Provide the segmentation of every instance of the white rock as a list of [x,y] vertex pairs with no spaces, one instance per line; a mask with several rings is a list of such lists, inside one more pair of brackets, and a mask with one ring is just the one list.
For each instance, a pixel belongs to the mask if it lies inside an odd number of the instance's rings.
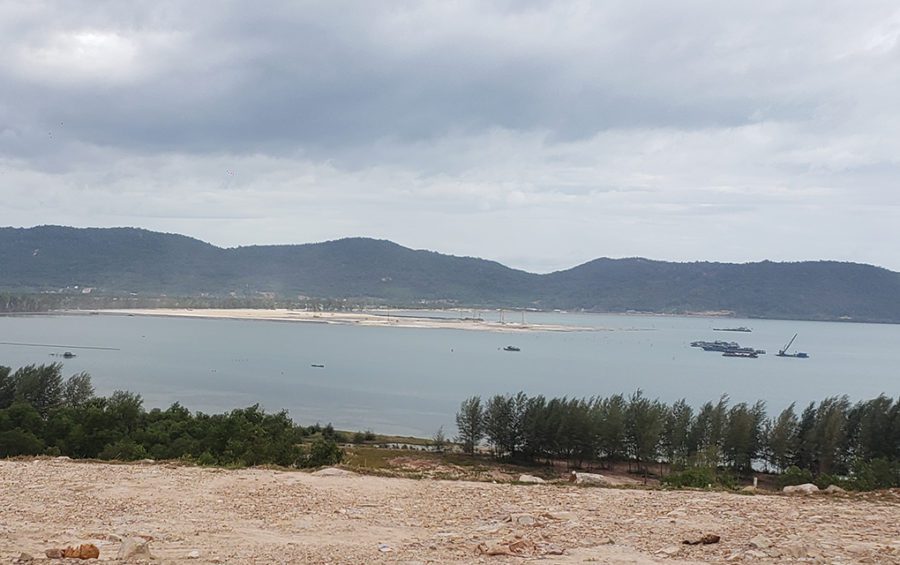
[[518,477],[518,482],[523,483],[532,483],[536,484],[545,483],[546,481],[539,477],[531,475],[523,474]]
[[197,550],[191,550],[187,555],[187,559],[198,559],[200,556],[200,552]]
[[824,488],[824,492],[830,494],[844,494],[848,491],[836,485],[829,485],[825,490]]
[[820,489],[815,485],[811,483],[804,484],[793,486],[787,486],[782,489],[785,494],[813,494],[819,492]]
[[510,516],[510,521],[515,524],[521,526],[531,526],[535,525],[536,521],[534,517],[528,514],[515,514]]
[[137,537],[132,537],[124,540],[117,554],[117,559],[126,561],[137,560],[149,560],[154,558],[150,552],[148,543],[145,539]]
[[356,476],[357,474],[351,471],[343,469],[331,467],[327,467],[312,473],[312,475],[317,476]]
[[770,540],[764,536],[760,535],[757,535],[749,541],[749,545],[755,549],[767,549],[772,545]]
[[572,472],[573,481],[577,484],[597,484],[608,485],[609,481],[603,475],[591,473],[576,472]]

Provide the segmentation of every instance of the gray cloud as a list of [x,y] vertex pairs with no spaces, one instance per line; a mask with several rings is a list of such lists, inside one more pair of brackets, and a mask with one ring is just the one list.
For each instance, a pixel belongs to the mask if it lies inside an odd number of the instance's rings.
[[268,2],[252,8],[239,2],[41,2],[0,4],[0,224],[132,225],[187,233],[225,245],[318,240],[351,235],[386,237],[411,246],[488,257],[539,270],[562,268],[599,255],[728,260],[831,258],[872,262],[900,270],[900,256],[883,242],[899,237],[897,176],[900,81],[900,11],[893,2],[800,1],[747,3],[672,2]]

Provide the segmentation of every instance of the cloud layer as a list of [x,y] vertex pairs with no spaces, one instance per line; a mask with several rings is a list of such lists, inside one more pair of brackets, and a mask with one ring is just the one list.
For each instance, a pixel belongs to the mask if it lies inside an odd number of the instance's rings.
[[900,270],[900,256],[890,243],[900,239],[900,138],[900,8],[891,2],[798,1],[789,3],[643,2],[268,2],[253,7],[241,2],[10,2],[0,7],[0,225],[61,224],[87,226],[132,225],[193,235],[217,244],[295,243],[358,235],[388,238],[410,246],[491,258],[529,270],[548,271],[600,256],[641,256],[678,260],[836,259],[869,262]]

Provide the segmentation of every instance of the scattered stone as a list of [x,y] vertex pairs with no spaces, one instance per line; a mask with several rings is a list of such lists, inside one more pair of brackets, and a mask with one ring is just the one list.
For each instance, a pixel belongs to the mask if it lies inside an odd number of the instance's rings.
[[527,474],[523,474],[518,477],[518,482],[523,483],[539,484],[547,482],[545,480],[539,477]]
[[491,541],[480,543],[475,549],[477,553],[489,556],[508,555],[514,556],[533,555],[538,554],[538,549],[536,545],[527,539],[514,539],[512,540]]
[[82,544],[78,546],[70,546],[62,550],[63,554],[63,558],[82,559],[82,560],[99,558],[99,549],[96,545],[88,543],[90,544]]
[[63,558],[63,549],[55,548],[45,550],[45,556],[50,559],[59,559]]
[[191,550],[187,555],[187,559],[199,559],[201,553],[197,550]]
[[535,552],[536,548],[535,544],[527,540],[523,539],[519,539],[509,544],[510,550],[515,554],[521,555],[526,554],[532,554]]
[[790,557],[797,559],[804,558],[808,557],[809,552],[808,547],[804,544],[800,542],[795,542],[786,545],[782,547],[784,554]]
[[750,547],[754,549],[766,549],[770,548],[772,544],[770,540],[764,536],[760,535],[757,535],[749,541]]
[[575,514],[571,512],[567,511],[559,511],[557,512],[545,512],[541,514],[541,516],[550,520],[565,521],[570,521],[575,519]]
[[681,543],[688,545],[706,545],[719,543],[721,536],[714,534],[706,534],[696,539],[685,540]]
[[785,494],[803,494],[805,495],[817,493],[820,489],[815,485],[811,483],[807,483],[799,485],[791,486],[787,486],[782,489]]
[[740,492],[750,493],[754,493],[758,492],[758,488],[752,485],[750,485],[743,487]]
[[14,563],[23,565],[31,563],[34,561],[34,557],[28,553],[22,552],[14,561]]
[[767,554],[761,551],[757,550],[749,550],[743,553],[744,557],[749,557],[755,559],[762,559],[769,558]]
[[311,473],[313,476],[336,477],[343,477],[356,476],[357,474],[351,471],[343,469],[332,467],[327,467]]
[[153,559],[149,549],[149,542],[141,537],[131,537],[124,540],[121,545],[117,554],[117,559],[122,560],[148,560]]
[[661,549],[656,552],[657,554],[661,554],[669,556],[673,556],[677,554],[681,551],[681,547],[677,545],[672,545]]
[[853,555],[858,556],[863,555],[869,552],[872,548],[866,544],[856,543],[846,546],[845,550],[849,553]]
[[514,555],[507,544],[495,542],[480,543],[476,548],[477,553],[489,556],[506,555]]
[[541,542],[536,544],[536,548],[539,555],[565,555],[565,549],[555,544]]
[[607,478],[600,474],[576,472],[572,471],[569,478],[570,482],[574,482],[576,484],[593,484],[606,485],[610,484]]
[[114,534],[96,533],[92,533],[88,535],[89,538],[97,540],[111,541],[121,543],[122,539],[121,536]]
[[510,522],[519,526],[534,526],[536,522],[535,518],[529,514],[511,514],[505,521]]
[[836,485],[831,484],[823,492],[830,494],[846,494],[847,492],[846,490]]
[[385,553],[393,551],[393,550],[389,545],[382,543],[383,544],[379,544],[378,549],[379,552]]

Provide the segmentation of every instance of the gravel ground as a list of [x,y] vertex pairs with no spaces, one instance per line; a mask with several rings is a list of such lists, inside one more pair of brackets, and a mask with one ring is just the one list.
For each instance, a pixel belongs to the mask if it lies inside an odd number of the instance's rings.
[[[397,563],[594,563],[643,565],[661,563],[900,563],[900,491],[853,495],[789,496],[580,487],[554,484],[526,485],[350,476],[316,476],[306,473],[262,469],[228,470],[177,466],[168,464],[120,465],[41,459],[32,461],[0,461],[0,562],[12,563],[24,552],[45,563],[45,549],[92,542],[100,548],[100,560],[114,562],[122,539],[138,535],[147,538],[156,563]],[[706,534],[721,536],[718,544],[684,545],[683,540],[695,540]]]

